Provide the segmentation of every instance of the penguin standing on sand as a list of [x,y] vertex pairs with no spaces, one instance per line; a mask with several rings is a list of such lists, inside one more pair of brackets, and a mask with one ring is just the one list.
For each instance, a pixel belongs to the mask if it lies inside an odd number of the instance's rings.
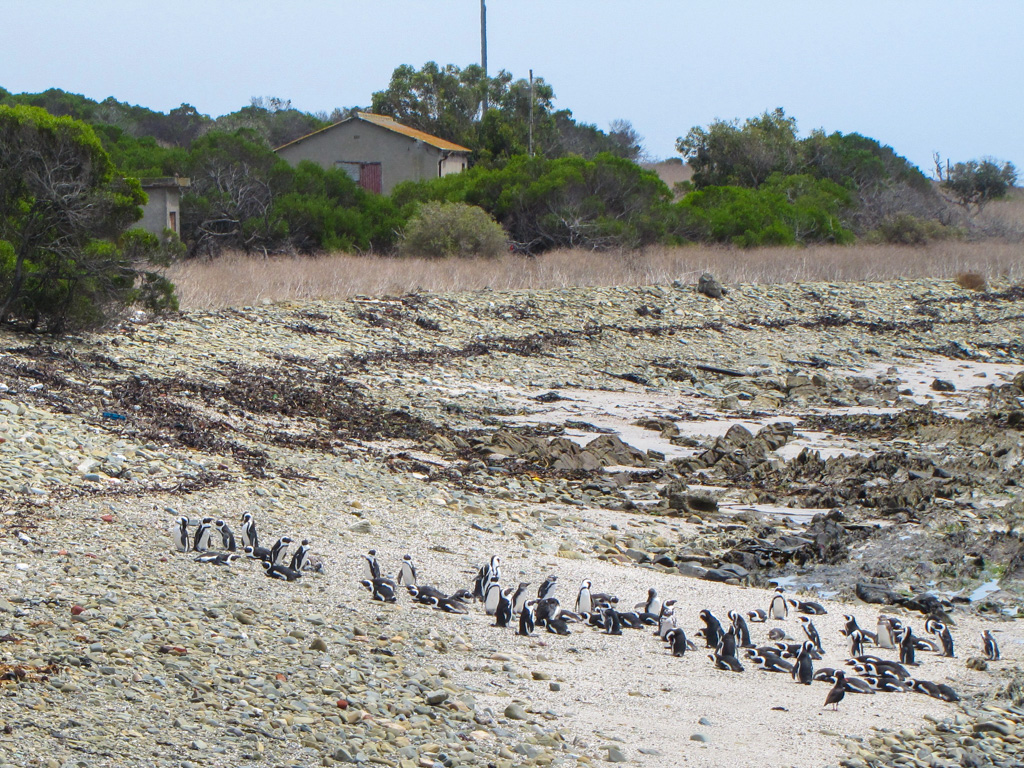
[[495,627],[507,627],[512,619],[512,602],[509,597],[511,589],[501,592],[495,612]]
[[849,642],[849,650],[848,657],[855,658],[864,654],[863,643],[864,640],[862,631],[859,629],[855,629],[847,634],[847,638]]
[[699,617],[705,624],[704,637],[706,643],[706,647],[712,648],[716,648],[722,635],[724,634],[722,626],[719,620],[708,610],[705,609],[700,612]]
[[397,581],[398,584],[402,584],[415,586],[417,583],[417,578],[416,569],[410,554],[404,554]]
[[210,540],[212,532],[213,517],[206,517],[203,518],[194,535],[193,546],[193,551],[198,552],[204,552],[210,548]]
[[527,590],[530,584],[529,582],[520,582],[516,590],[511,599],[513,613],[517,615],[522,613],[523,608],[529,597]]
[[576,601],[574,611],[581,613],[590,613],[593,607],[592,592],[591,594],[592,581],[586,578],[581,584]]
[[837,711],[838,703],[844,698],[846,690],[845,672],[839,670],[835,672],[836,681],[834,686],[830,691],[826,698],[825,707],[832,705],[833,711]]
[[371,548],[363,557],[363,578],[370,581],[381,578],[381,573],[379,564],[376,558],[376,550]]
[[930,633],[937,636],[941,643],[942,647],[941,655],[945,657],[954,658],[954,643],[949,628],[943,623],[935,619],[927,619],[925,626],[925,630]]
[[666,639],[669,632],[676,628],[675,612],[673,606],[676,600],[668,600],[663,603],[661,612],[659,619],[657,634],[662,640]]
[[749,648],[754,647],[749,634],[749,629],[745,620],[739,612],[735,611],[730,611],[728,615],[732,623],[737,643],[741,648]]
[[657,593],[656,589],[652,587],[648,591],[647,599],[643,602],[638,604],[633,608],[638,611],[656,616],[660,614],[662,602]]
[[484,608],[486,615],[491,616],[495,615],[502,595],[502,589],[500,583],[492,582],[487,589],[484,600]]
[[986,659],[990,661],[1000,660],[1000,653],[998,645],[995,639],[992,635],[991,631],[985,630],[982,635],[983,647],[983,651]]
[[720,635],[719,641],[716,650],[717,655],[725,657],[736,657],[736,640],[734,627],[730,626],[729,630]]
[[188,529],[189,521],[188,517],[180,517],[174,530],[174,544],[177,551],[182,552],[186,552],[189,550],[190,538]]
[[533,606],[535,601],[529,600],[524,603],[521,611],[519,615],[519,625],[517,635],[527,637],[531,636],[535,628]]
[[247,512],[242,515],[242,522],[241,531],[243,547],[251,546],[255,549],[259,546],[256,525],[252,513]]
[[285,536],[278,539],[271,549],[271,564],[284,566],[287,555],[287,546],[293,542],[289,537]]
[[553,597],[557,586],[557,575],[549,575],[541,585],[538,590],[538,600],[542,600]]
[[300,545],[292,556],[289,567],[298,572],[302,571],[307,559],[308,553],[310,548],[308,539],[303,539]]
[[814,644],[809,640],[804,642],[793,669],[792,675],[793,679],[802,684],[810,685],[814,676],[813,663],[811,653],[814,649]]
[[683,628],[674,628],[667,633],[665,638],[670,644],[672,655],[676,657],[683,657],[687,651],[693,646],[688,642]]
[[900,663],[904,665],[916,666],[916,639],[913,635],[911,627],[908,625],[900,630],[898,638],[900,653]]
[[235,536],[230,528],[224,520],[217,520],[215,526],[221,536],[223,549],[233,553],[237,550]]
[[809,641],[811,641],[818,652],[823,654],[823,650],[820,636],[813,622],[807,615],[798,617],[803,627],[803,630]]
[[604,612],[605,632],[609,635],[622,635],[622,623],[620,614],[613,608],[608,607]]
[[785,620],[788,616],[789,607],[782,587],[777,587],[775,593],[770,602],[768,613],[772,619],[779,620]]
[[876,645],[881,648],[890,649],[896,648],[896,644],[893,635],[893,628],[891,619],[884,615],[879,615],[876,628]]

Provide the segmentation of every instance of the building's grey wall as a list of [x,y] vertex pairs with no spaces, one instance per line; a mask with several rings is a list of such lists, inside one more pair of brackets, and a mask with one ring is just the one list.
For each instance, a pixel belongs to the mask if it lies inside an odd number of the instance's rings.
[[[326,168],[332,168],[343,162],[380,162],[382,166],[382,192],[387,195],[399,182],[435,178],[439,175],[438,165],[443,153],[439,149],[363,120],[352,119],[278,150],[278,154],[293,166],[304,160],[310,160]],[[453,162],[451,170],[445,172],[455,172],[456,166]]]
[[463,154],[452,154],[441,161],[441,168],[440,175],[443,176],[464,171],[468,164],[468,158]]
[[153,187],[144,189],[150,199],[143,208],[143,217],[135,226],[157,235],[162,235],[165,229],[173,229],[175,233],[180,235],[180,189],[176,187]]

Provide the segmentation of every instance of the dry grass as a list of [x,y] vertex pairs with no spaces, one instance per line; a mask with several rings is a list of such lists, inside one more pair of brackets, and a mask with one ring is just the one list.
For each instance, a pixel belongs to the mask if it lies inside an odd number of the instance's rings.
[[917,248],[882,245],[830,246],[744,250],[716,247],[655,248],[633,253],[599,253],[583,251],[557,251],[533,259],[511,256],[494,259],[450,259],[437,261],[339,254],[317,258],[295,257],[265,259],[231,255],[209,262],[183,262],[169,270],[184,309],[209,309],[297,299],[341,299],[355,295],[398,295],[423,289],[435,292],[489,288],[497,290],[664,283],[678,280],[693,284],[702,271],[710,271],[724,283],[774,283],[798,281],[868,281],[924,277],[951,278],[971,272],[990,282],[995,279],[1024,280],[1024,245],[1012,243],[948,241]]
[[995,240],[937,242],[921,248],[881,245],[827,246],[741,250],[719,246],[661,247],[638,252],[600,253],[581,251],[557,251],[532,259],[508,255],[499,259],[466,259],[430,260],[336,254],[322,257],[249,258],[231,254],[212,261],[182,262],[168,270],[184,309],[210,309],[288,300],[341,299],[357,295],[399,295],[422,289],[436,292],[483,289],[537,289],[582,286],[654,284],[680,280],[694,284],[701,273],[708,270],[725,283],[774,283],[798,281],[867,281],[927,277],[956,279],[958,275],[975,274],[971,281],[1024,280],[1024,192],[1016,191],[1009,199],[988,205],[976,223],[1003,236]]

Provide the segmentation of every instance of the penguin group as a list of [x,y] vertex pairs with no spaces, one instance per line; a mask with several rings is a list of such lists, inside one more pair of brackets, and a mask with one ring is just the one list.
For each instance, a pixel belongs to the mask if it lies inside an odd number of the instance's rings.
[[[954,641],[946,611],[952,604],[927,617],[922,630],[932,638],[918,636],[910,624],[892,616],[879,615],[874,633],[861,628],[853,614],[845,615],[840,635],[845,646],[848,670],[814,666],[823,659],[825,643],[812,618],[828,613],[820,603],[790,598],[780,586],[772,596],[766,609],[729,610],[725,624],[708,609],[700,610],[697,617],[702,625],[691,636],[703,640],[708,659],[716,669],[740,674],[749,666],[768,673],[787,673],[795,683],[809,686],[820,681],[831,685],[823,706],[836,709],[847,693],[864,694],[916,692],[949,702],[960,701],[958,694],[948,685],[913,676],[908,668],[920,667],[919,652],[954,658]],[[619,636],[626,630],[653,629],[653,634],[675,658],[698,650],[677,618],[678,601],[662,599],[655,588],[649,588],[646,598],[627,609],[614,594],[596,591],[592,579],[581,581],[570,611],[558,597],[558,577],[552,573],[533,591],[530,581],[504,586],[500,556],[493,556],[476,570],[472,586],[449,594],[435,586],[421,583],[410,555],[403,555],[396,580],[382,576],[375,549],[364,555],[362,584],[376,601],[396,603],[402,585],[413,601],[443,612],[467,614],[473,602],[481,602],[484,614],[495,619],[493,626],[514,629],[516,635],[528,637],[541,630],[554,635],[568,635],[583,628]],[[791,613],[796,613],[802,639],[791,638],[782,627],[773,625],[764,644],[754,643],[750,626],[786,621]],[[986,659],[999,660],[999,648],[990,630],[981,639]],[[893,652],[899,659],[868,653],[867,649]]]
[[253,514],[245,511],[240,520],[240,543],[226,520],[203,517],[197,524],[194,531],[190,530],[191,521],[185,516],[179,517],[171,532],[175,550],[182,553],[191,552],[195,554],[194,561],[199,563],[226,566],[243,559],[260,562],[267,577],[288,581],[298,581],[304,571],[322,571],[322,562],[310,554],[310,542],[305,538],[289,557],[288,547],[294,540],[287,536],[280,536],[270,548],[261,546]]

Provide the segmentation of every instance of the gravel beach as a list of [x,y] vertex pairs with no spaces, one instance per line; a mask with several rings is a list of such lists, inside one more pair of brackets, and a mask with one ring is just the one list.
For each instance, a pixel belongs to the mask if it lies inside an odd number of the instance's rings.
[[[1024,368],[1024,291],[1005,284],[977,294],[945,281],[735,287],[717,302],[684,285],[404,296],[261,306],[132,322],[106,333],[53,341],[0,333],[0,766],[302,766],[368,763],[402,768],[589,764],[609,761],[648,766],[1018,765],[1024,760],[1016,517],[1022,449],[1018,376]],[[778,577],[794,598],[819,601],[829,613],[814,618],[826,651],[818,666],[845,667],[844,613],[873,631],[879,613],[898,617],[925,638],[925,616],[905,600],[932,593],[951,602],[956,658],[921,651],[912,675],[953,687],[960,703],[913,693],[847,694],[836,713],[822,707],[831,684],[796,685],[785,673],[717,671],[698,636],[698,612],[766,609]],[[401,589],[397,605],[376,603],[359,583],[362,554],[372,548],[392,578],[406,552],[414,556],[421,580],[449,592],[470,587],[477,567],[499,554],[508,586],[558,575],[561,606],[571,609],[583,578],[630,610],[651,588],[676,601],[676,617],[698,649],[675,659],[649,628],[613,636],[576,624],[568,637],[539,630],[529,639],[495,627],[477,602],[462,616],[415,604]],[[253,512],[265,547],[282,535],[309,540],[319,569],[292,583],[267,579],[254,561],[210,566],[174,550],[170,531],[177,517],[225,519],[240,536],[240,515]],[[787,620],[749,625],[758,645],[773,627],[804,640],[793,612]],[[856,596],[860,582],[889,589],[901,602],[870,605]],[[985,629],[995,630],[1004,658],[979,665]]]

